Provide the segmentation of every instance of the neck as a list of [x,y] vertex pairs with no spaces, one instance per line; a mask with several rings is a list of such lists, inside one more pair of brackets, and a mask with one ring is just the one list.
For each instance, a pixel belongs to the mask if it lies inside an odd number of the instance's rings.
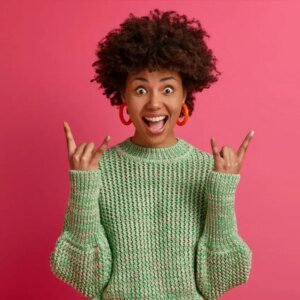
[[133,142],[131,137],[120,143],[116,147],[118,152],[123,155],[127,157],[136,161],[155,162],[162,162],[171,163],[179,159],[181,159],[189,155],[193,148],[193,146],[186,142],[182,139],[176,137],[176,143],[168,147],[147,147],[139,145]]
[[163,139],[165,140],[160,140],[159,137],[154,138],[151,140],[147,140],[143,138],[140,137],[135,133],[133,137],[130,138],[130,141],[135,144],[143,147],[154,148],[162,148],[169,147],[173,146],[177,144],[178,140],[173,133],[170,137]]

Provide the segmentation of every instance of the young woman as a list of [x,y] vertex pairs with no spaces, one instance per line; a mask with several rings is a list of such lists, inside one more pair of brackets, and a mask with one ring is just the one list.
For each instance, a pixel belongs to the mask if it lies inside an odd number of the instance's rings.
[[[98,45],[97,53],[98,59],[94,64],[97,75],[92,81],[100,83],[112,105],[118,106],[121,124],[127,125],[134,124],[135,134],[113,147],[108,147],[109,137],[97,149],[93,142],[76,145],[69,124],[64,123],[70,166],[71,191],[63,228],[50,259],[51,269],[57,277],[91,299],[216,299],[232,288],[247,282],[250,274],[252,251],[238,233],[234,207],[235,192],[240,178],[239,172],[253,132],[248,134],[237,152],[225,145],[219,153],[215,140],[211,139],[212,155],[195,147],[174,135],[174,127],[184,125],[192,114],[195,100],[193,94],[209,87],[217,78],[216,59],[204,41],[207,34],[197,20],[189,20],[173,11],[161,12],[156,9],[147,16],[138,18],[131,14],[121,25],[120,29],[111,31]],[[130,118],[124,117],[125,109]]]

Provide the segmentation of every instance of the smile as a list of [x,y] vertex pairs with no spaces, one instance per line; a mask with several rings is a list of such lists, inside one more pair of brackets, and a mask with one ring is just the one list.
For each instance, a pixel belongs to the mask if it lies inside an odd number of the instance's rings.
[[143,116],[143,121],[147,130],[149,133],[157,135],[157,134],[161,134],[164,130],[166,126],[166,124],[169,118],[167,115],[166,118],[163,120],[155,122],[146,120]]

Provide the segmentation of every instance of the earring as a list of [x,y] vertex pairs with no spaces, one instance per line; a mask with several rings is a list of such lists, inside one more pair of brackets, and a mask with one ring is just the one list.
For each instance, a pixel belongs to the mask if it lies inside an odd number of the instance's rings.
[[181,123],[178,119],[176,123],[176,124],[180,126],[186,125],[185,124],[187,121],[189,117],[189,111],[187,105],[184,103],[182,103],[182,106],[184,110],[184,118],[182,122]]
[[126,105],[127,104],[123,103],[122,104],[119,108],[119,116],[121,120],[122,124],[126,125],[130,125],[132,123],[132,119],[131,121],[130,117],[128,121],[125,120],[123,115],[123,111]]

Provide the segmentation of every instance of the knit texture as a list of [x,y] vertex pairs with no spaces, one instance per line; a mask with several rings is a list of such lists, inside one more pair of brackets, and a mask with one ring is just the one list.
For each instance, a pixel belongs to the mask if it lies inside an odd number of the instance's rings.
[[216,299],[232,288],[247,282],[249,277],[252,259],[252,251],[238,233],[234,206],[236,190],[241,174],[227,174],[213,171],[214,161],[212,154],[198,149],[179,137],[175,145],[164,148],[149,148],[136,145],[128,138],[122,142],[106,150],[99,161],[99,168],[95,171],[69,170],[70,180],[70,194],[62,231],[50,256],[51,270],[57,277],[80,293],[92,299],[183,299],[198,299],[211,300]]

